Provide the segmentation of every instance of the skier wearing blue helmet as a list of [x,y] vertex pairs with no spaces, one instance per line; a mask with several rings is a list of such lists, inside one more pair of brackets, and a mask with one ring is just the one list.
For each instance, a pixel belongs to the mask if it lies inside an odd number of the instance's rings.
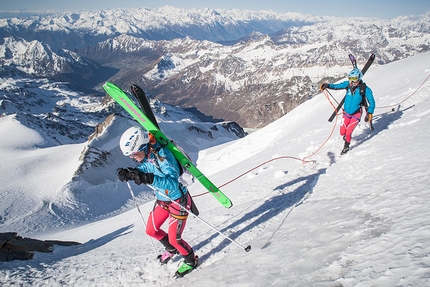
[[362,106],[366,107],[368,101],[367,114],[364,121],[371,122],[373,113],[375,108],[375,102],[372,91],[362,80],[363,74],[359,68],[355,68],[348,74],[348,80],[337,84],[333,84],[323,83],[321,86],[321,90],[327,89],[332,89],[336,90],[345,89],[346,93],[343,109],[343,122],[340,128],[340,133],[345,142],[341,154],[346,154],[349,150],[353,131],[360,121],[362,114]]

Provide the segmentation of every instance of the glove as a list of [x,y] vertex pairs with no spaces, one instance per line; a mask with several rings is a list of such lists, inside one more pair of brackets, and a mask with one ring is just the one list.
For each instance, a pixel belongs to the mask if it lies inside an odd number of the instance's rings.
[[121,182],[130,180],[134,180],[135,174],[134,174],[137,169],[129,167],[127,168],[118,168],[117,171],[117,175],[119,179]]
[[327,83],[322,83],[320,87],[321,90],[325,90],[325,89],[329,88],[329,84]]
[[373,117],[371,113],[367,113],[369,114],[366,114],[365,118],[365,122],[371,122]]
[[119,168],[117,169],[117,173],[119,180],[123,182],[124,181],[134,180],[134,182],[138,185],[143,184],[141,183],[148,184],[152,184],[154,179],[154,174],[152,173],[146,173],[142,172],[135,168],[127,167],[129,168]]
[[141,183],[148,184],[152,184],[154,180],[154,174],[152,173],[146,173],[136,170],[135,176],[134,178],[134,182],[138,185],[143,184]]

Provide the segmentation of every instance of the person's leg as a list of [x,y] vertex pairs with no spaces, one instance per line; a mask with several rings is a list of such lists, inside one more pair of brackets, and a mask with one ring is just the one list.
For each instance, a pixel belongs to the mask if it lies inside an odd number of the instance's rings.
[[[193,250],[190,246],[186,241],[182,239],[182,234],[185,227],[188,216],[188,212],[182,209],[177,205],[172,202],[169,206],[169,210],[170,214],[169,219],[169,227],[168,231],[169,243],[177,249],[182,256],[186,256],[193,252]],[[180,205],[187,208],[191,205],[191,199],[188,194],[175,201]]]
[[344,137],[343,138],[345,141],[346,137],[347,128],[351,120],[351,116],[348,114],[344,113],[343,115],[343,119],[342,123],[340,127],[340,135]]
[[350,143],[352,138],[352,134],[355,128],[358,124],[360,120],[361,116],[361,109],[360,111],[354,114],[355,115],[344,114],[344,118],[343,123],[340,130],[341,135],[343,135],[344,141],[344,146],[340,154],[344,154],[348,152],[350,148]]
[[161,227],[165,221],[166,221],[169,216],[169,211],[167,210],[163,207],[158,204],[154,207],[154,208],[150,213],[148,217],[146,229],[146,233],[157,240],[160,240],[164,238],[167,234],[165,231],[161,229]]
[[361,117],[361,112],[358,112],[353,115],[349,116],[351,117],[348,123],[349,124],[345,126],[346,131],[345,132],[345,142],[346,140],[349,144],[350,143],[352,138],[352,134],[354,130],[360,121]]
[[173,254],[177,253],[176,248],[170,244],[168,235],[165,231],[160,228],[168,218],[170,213],[168,209],[167,205],[159,204],[157,203],[153,210],[149,213],[146,229],[146,233],[157,240],[165,247],[166,251]]
[[354,113],[356,114],[351,115],[344,113],[343,118],[343,122],[340,128],[340,135],[343,136],[345,141],[349,143],[350,143],[352,138],[352,134],[359,122],[361,117],[361,112]]

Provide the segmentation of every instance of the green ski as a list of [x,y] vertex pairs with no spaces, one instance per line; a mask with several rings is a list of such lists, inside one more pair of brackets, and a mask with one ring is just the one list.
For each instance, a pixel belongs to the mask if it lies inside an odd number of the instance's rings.
[[130,99],[128,95],[118,87],[110,82],[106,82],[103,86],[104,90],[119,104],[137,121],[163,145],[167,147],[181,164],[212,194],[225,208],[232,208],[232,203],[228,197],[224,194],[183,154],[161,131],[156,125],[149,120],[149,119],[134,102]]

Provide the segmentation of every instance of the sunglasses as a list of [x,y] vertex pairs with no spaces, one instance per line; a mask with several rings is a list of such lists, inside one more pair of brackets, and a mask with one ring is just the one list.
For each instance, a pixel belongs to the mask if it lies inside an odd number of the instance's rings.
[[132,153],[131,156],[134,157],[140,152],[144,151],[145,155],[147,154],[148,148],[148,144],[142,144],[138,150],[138,151]]

